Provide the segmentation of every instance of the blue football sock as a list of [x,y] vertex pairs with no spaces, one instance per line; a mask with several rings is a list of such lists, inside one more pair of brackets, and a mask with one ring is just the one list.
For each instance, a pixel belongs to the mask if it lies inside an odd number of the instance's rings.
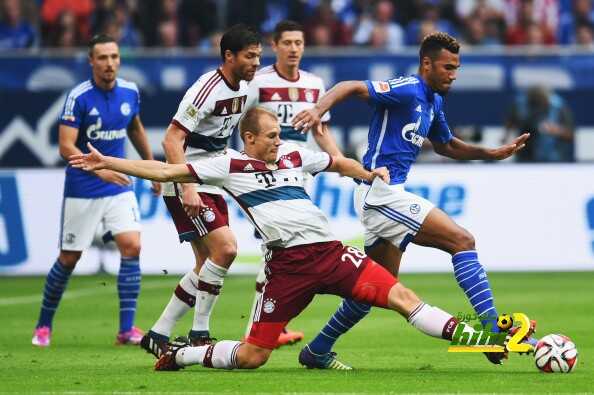
[[48,274],[45,283],[40,315],[36,327],[38,328],[43,326],[52,327],[53,318],[65,289],[72,271],[63,266],[63,264],[57,259]]
[[491,325],[490,331],[498,332],[497,321],[497,311],[494,305],[494,301],[487,275],[483,267],[478,260],[478,256],[476,251],[464,251],[453,255],[452,259],[455,277],[459,285],[464,291],[469,301],[473,307],[477,316],[484,317],[481,320],[483,326]]
[[136,311],[137,301],[140,291],[141,274],[138,257],[134,257],[130,258],[122,257],[120,268],[118,275],[118,281],[117,286],[120,304],[120,332],[130,331],[133,325]]
[[316,354],[324,354],[330,352],[333,346],[339,337],[350,329],[369,313],[371,306],[367,304],[360,303],[350,299],[344,299],[337,310],[313,341],[309,343],[309,347],[312,352]]

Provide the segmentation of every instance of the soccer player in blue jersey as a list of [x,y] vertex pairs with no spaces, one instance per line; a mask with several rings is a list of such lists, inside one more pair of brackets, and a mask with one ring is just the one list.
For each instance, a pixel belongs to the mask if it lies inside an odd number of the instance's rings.
[[[128,176],[111,170],[101,170],[88,172],[68,166],[66,170],[60,239],[60,252],[46,279],[40,313],[32,341],[33,345],[44,347],[49,346],[54,315],[71,274],[85,249],[90,246],[95,232],[100,223],[111,233],[121,254],[121,262],[117,283],[120,305],[120,323],[116,344],[138,344],[143,334],[134,324],[137,300],[139,294],[141,275],[139,263],[140,245],[140,228],[138,207]],[[153,158],[144,128],[139,115],[139,93],[136,84],[116,77],[120,63],[119,49],[115,39],[105,35],[97,35],[90,41],[88,58],[92,71],[92,78],[78,85],[68,94],[60,120],[59,133],[59,147],[61,156],[65,158],[88,151],[87,142],[91,142],[96,146],[116,157],[124,157],[126,137],[128,136],[141,157],[146,160]],[[157,195],[160,191],[160,183],[153,182],[153,190]]]
[[[455,80],[460,63],[458,42],[446,33],[436,32],[425,37],[420,48],[418,74],[384,81],[345,81],[336,85],[311,109],[303,111],[293,119],[294,126],[303,130],[317,127],[322,116],[337,103],[352,96],[365,100],[373,107],[374,111],[369,130],[367,151],[362,162],[366,170],[386,166],[390,172],[391,185],[361,182],[355,194],[355,204],[365,229],[365,250],[375,260],[385,265],[397,275],[402,255],[409,243],[436,248],[451,254],[455,278],[485,326],[489,324],[497,331],[496,322],[497,312],[487,274],[479,261],[473,236],[427,200],[406,191],[404,186],[410,167],[415,161],[426,138],[430,140],[436,153],[458,160],[504,160],[524,147],[529,134],[522,134],[510,144],[490,149],[466,143],[453,135],[447,124],[443,109],[444,98]],[[300,362],[310,367],[324,367],[324,361],[331,357],[330,351],[337,338],[362,318],[368,310],[354,308],[343,303],[322,331],[301,353]],[[500,364],[503,357],[502,353],[489,353],[488,357],[491,362]]]

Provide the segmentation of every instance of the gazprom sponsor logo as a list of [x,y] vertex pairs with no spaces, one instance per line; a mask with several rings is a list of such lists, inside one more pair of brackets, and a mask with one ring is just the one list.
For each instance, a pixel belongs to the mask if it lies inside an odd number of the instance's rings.
[[124,128],[117,130],[101,130],[102,125],[102,121],[99,116],[95,124],[89,126],[86,133],[89,140],[112,140],[125,138],[127,135],[127,130]]
[[405,125],[402,130],[402,136],[405,141],[411,142],[414,146],[422,147],[425,138],[421,135],[416,133],[420,127],[421,121],[421,117],[420,115],[416,123],[410,123]]

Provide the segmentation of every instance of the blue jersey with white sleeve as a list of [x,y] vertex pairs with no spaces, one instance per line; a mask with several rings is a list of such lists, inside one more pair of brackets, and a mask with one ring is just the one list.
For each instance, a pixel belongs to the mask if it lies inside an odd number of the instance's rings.
[[[137,84],[118,78],[114,87],[108,91],[99,88],[92,78],[78,85],[69,92],[59,122],[64,125],[79,129],[76,145],[83,153],[88,153],[87,142],[89,142],[102,153],[106,155],[123,158],[125,154],[125,145],[127,134],[127,129],[130,123],[139,113],[139,94]],[[78,198],[95,198],[115,195],[132,190],[131,186],[121,186],[103,181],[93,173],[67,166],[65,179],[64,196]]]
[[424,82],[420,76],[414,75],[407,77],[402,77],[385,81],[366,81],[370,97],[369,103],[374,107],[374,113],[370,124],[368,138],[368,148],[363,160],[364,168],[373,169],[386,166],[390,172],[391,184],[400,184],[405,182],[411,166],[415,161],[420,151],[425,138],[445,144],[451,140],[453,136],[448,126],[442,109],[443,97],[434,91]]

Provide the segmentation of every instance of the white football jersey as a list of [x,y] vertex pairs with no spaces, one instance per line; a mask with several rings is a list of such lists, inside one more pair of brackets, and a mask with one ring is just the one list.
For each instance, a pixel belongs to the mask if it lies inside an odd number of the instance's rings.
[[[248,107],[257,106],[265,107],[277,115],[281,128],[281,139],[293,142],[301,146],[306,146],[309,133],[301,133],[292,127],[292,118],[301,111],[312,108],[325,93],[325,88],[321,78],[307,71],[299,70],[299,77],[295,80],[289,80],[281,76],[274,65],[270,65],[259,70],[249,85],[249,103]],[[322,118],[322,122],[327,122],[331,119],[328,111]]]
[[[248,92],[248,86],[246,81],[241,80],[238,88],[231,86],[225,78],[220,70],[216,69],[202,75],[187,91],[179,106],[172,123],[186,131],[185,152],[187,161],[206,160],[223,154],[229,138],[239,122],[245,110]],[[218,194],[222,193],[220,189],[210,186],[199,186],[198,191]],[[164,188],[164,194],[168,196],[176,195],[172,183],[167,183]]]
[[284,143],[279,148],[278,159],[273,166],[231,149],[224,155],[205,161],[191,162],[187,165],[199,183],[214,185],[221,187],[238,203],[263,238],[264,244],[268,247],[286,247],[336,240],[330,230],[327,218],[319,208],[315,206],[303,187],[303,178],[306,173],[314,175],[328,168],[333,160],[326,152],[315,152],[291,143]]

